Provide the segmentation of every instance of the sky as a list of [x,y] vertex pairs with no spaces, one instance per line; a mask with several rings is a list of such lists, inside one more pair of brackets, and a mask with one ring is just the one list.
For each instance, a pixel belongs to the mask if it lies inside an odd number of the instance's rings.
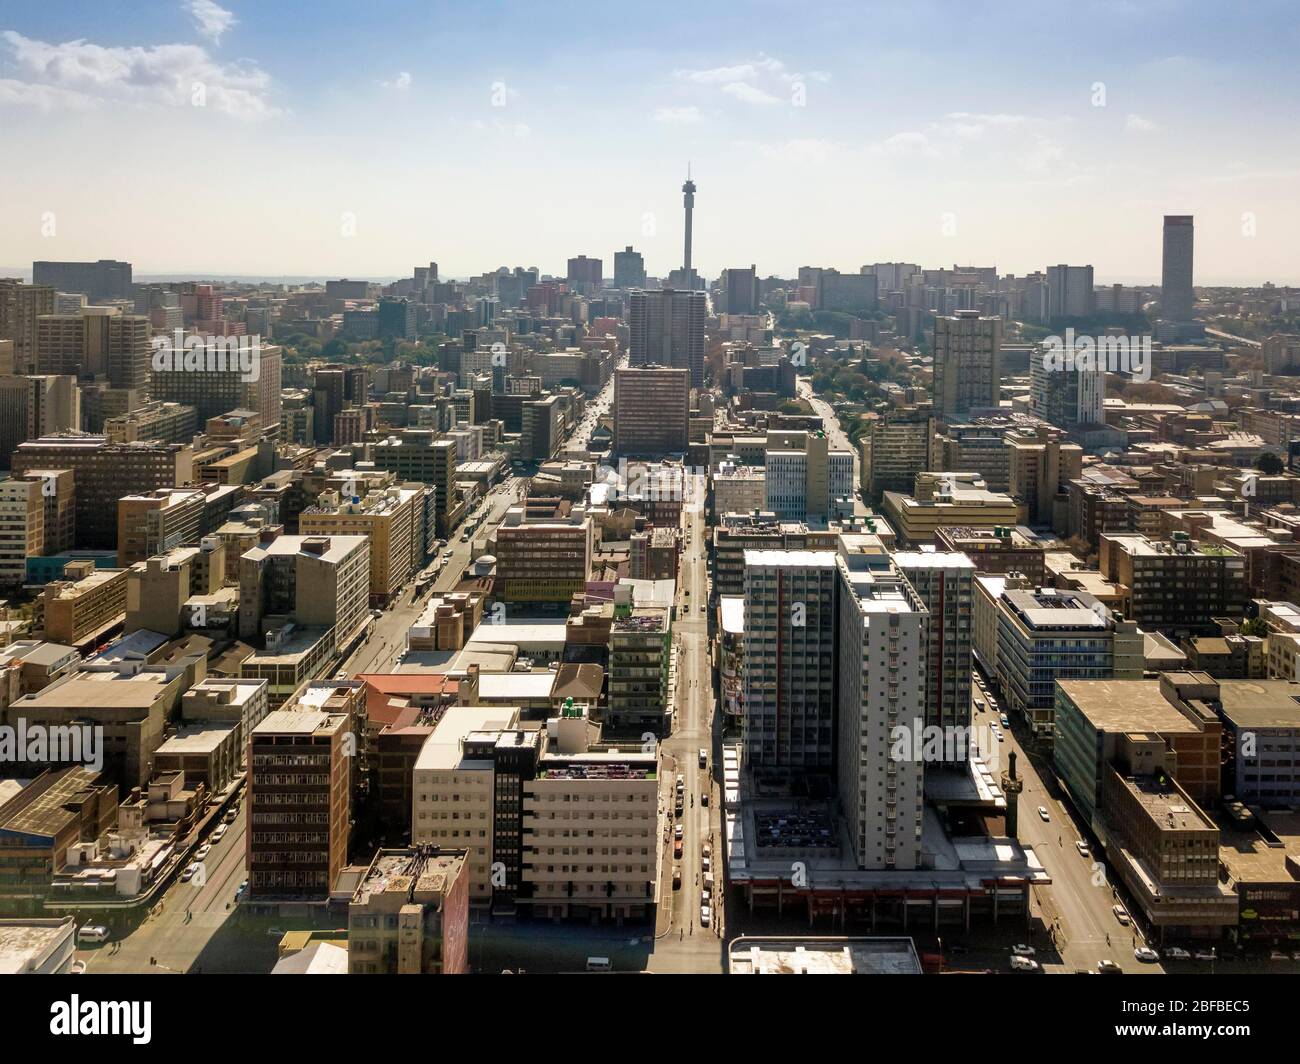
[[694,264],[704,275],[755,263],[761,275],[791,276],[803,264],[853,271],[872,261],[989,265],[1017,275],[1058,263],[1093,264],[1097,282],[1158,282],[1162,215],[1195,214],[1197,284],[1300,283],[1300,26],[1293,3],[1099,0],[848,2],[608,2],[241,0],[48,1],[0,7],[0,267],[29,269],[32,259],[127,259],[138,273],[395,277],[434,260],[445,278],[523,264],[562,276],[568,256],[600,256],[612,275],[614,251],[633,244],[654,276],[682,265],[682,183],[689,163],[696,186]]

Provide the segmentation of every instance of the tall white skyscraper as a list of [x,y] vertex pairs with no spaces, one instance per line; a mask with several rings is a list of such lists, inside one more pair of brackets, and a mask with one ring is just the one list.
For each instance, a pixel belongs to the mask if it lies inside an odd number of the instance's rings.
[[925,762],[917,755],[925,728],[928,649],[926,608],[896,568],[877,536],[866,534],[841,535],[836,560],[838,577],[837,674],[837,776],[840,801],[860,868],[912,870],[920,866]]

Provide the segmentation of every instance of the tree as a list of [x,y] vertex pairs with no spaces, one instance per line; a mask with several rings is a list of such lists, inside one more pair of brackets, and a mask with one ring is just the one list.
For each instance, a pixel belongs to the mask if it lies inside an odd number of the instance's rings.
[[1276,454],[1264,450],[1256,459],[1254,465],[1255,469],[1267,476],[1280,475],[1284,470],[1284,463]]

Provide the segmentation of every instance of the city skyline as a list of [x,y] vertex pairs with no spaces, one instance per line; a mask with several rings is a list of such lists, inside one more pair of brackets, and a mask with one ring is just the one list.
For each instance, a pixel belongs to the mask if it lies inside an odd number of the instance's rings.
[[[1300,168],[1296,145],[1257,132],[1285,121],[1294,33],[1265,3],[1220,26],[1205,3],[1053,5],[1050,29],[1029,24],[1042,5],[1010,7],[992,30],[978,12],[928,5],[902,12],[826,3],[779,24],[776,5],[735,13],[695,11],[690,35],[636,13],[598,33],[575,3],[539,13],[509,2],[465,10],[380,2],[360,25],[329,3],[311,20],[233,2],[158,0],[122,17],[57,3],[0,23],[0,105],[13,155],[25,163],[0,177],[10,207],[0,224],[6,270],[36,259],[127,259],[141,276],[397,276],[434,252],[446,276],[463,277],[523,261],[554,274],[576,253],[606,259],[630,243],[644,254],[649,274],[664,277],[680,263],[683,235],[679,188],[689,160],[698,187],[693,256],[703,276],[755,262],[761,275],[787,276],[812,261],[854,272],[863,262],[984,263],[1018,276],[1060,261],[1094,264],[1098,282],[1158,283],[1160,267],[1159,218],[1168,213],[1198,217],[1199,286],[1300,281],[1286,255],[1300,231],[1291,191]],[[896,45],[922,29],[927,47]],[[1071,60],[1062,64],[1061,35],[1072,39]],[[1260,98],[1261,77],[1277,91]]]

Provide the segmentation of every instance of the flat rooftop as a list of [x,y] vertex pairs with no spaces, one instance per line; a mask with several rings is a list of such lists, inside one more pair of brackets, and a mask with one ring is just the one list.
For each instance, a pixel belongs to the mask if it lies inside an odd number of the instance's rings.
[[1300,728],[1300,683],[1281,680],[1220,680],[1219,685],[1219,703],[1224,715],[1240,728],[1250,729],[1273,728]]
[[784,938],[752,938],[743,936],[732,941],[728,949],[728,973],[740,975],[765,974],[875,974],[879,975],[922,974],[922,968],[913,940],[909,937],[873,938],[832,937]]
[[1073,702],[1096,729],[1112,733],[1136,731],[1153,731],[1167,736],[1173,734],[1191,735],[1200,733],[1200,729],[1162,696],[1159,680],[1059,680],[1058,684],[1061,691]]
[[1176,788],[1172,782],[1152,776],[1121,776],[1124,785],[1163,830],[1191,831],[1196,830],[1217,830],[1216,825],[1205,816],[1187,796]]
[[34,918],[30,920],[0,920],[0,975],[23,974],[33,964],[52,951],[61,940],[72,935],[71,920],[39,919]]

